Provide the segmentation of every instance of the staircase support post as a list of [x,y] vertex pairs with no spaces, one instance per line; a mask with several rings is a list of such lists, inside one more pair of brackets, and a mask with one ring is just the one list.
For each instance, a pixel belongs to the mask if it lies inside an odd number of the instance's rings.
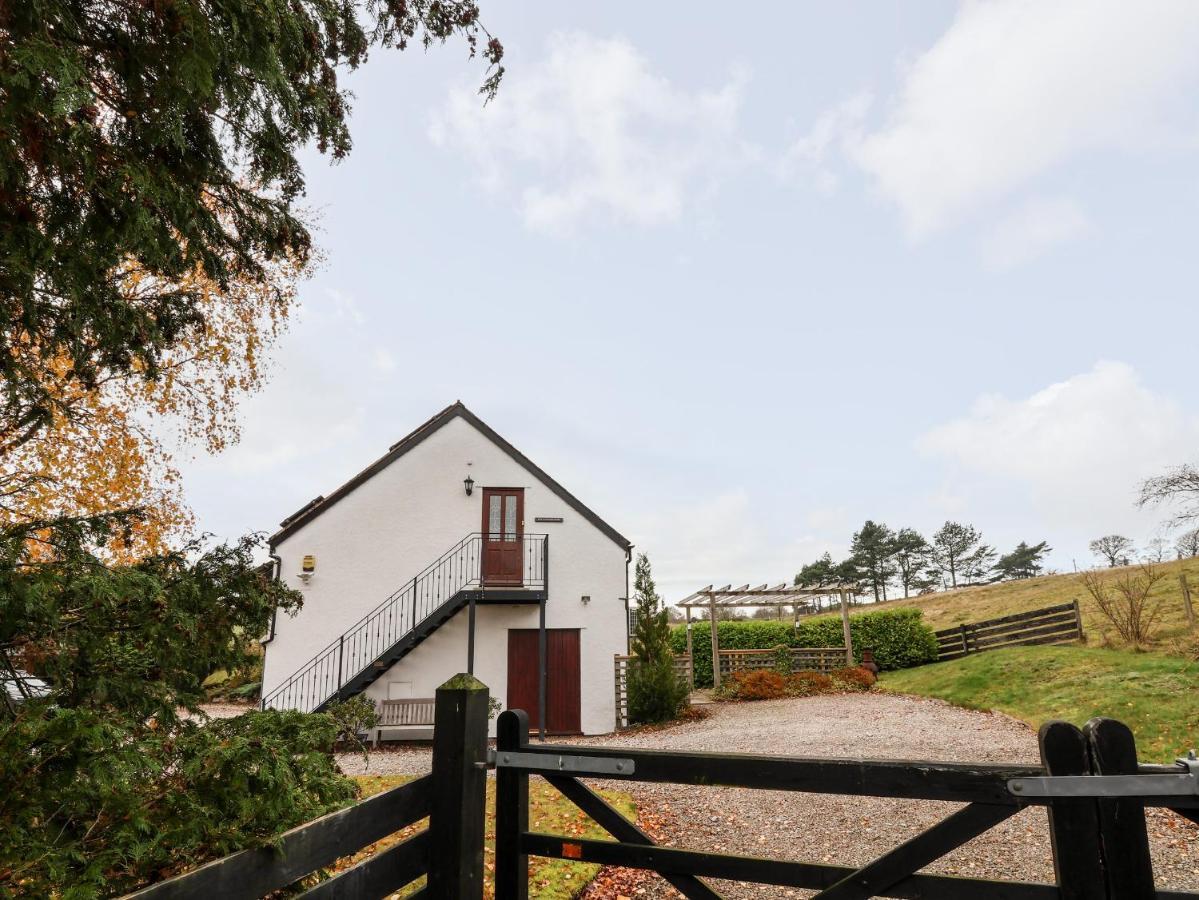
[[336,693],[338,699],[341,699],[340,695],[341,689],[344,683],[344,668],[343,663],[344,641],[344,635],[339,636],[338,659],[338,681]]
[[475,647],[476,607],[476,600],[472,593],[469,601],[468,614],[468,638],[467,661],[467,674],[474,675]]
[[540,740],[544,742],[546,737],[547,691],[547,644],[546,621],[546,600],[544,592],[539,604],[538,663],[538,731]]
[[469,674],[458,674],[436,690],[432,775],[435,786],[430,812],[429,843],[436,851],[430,854],[427,889],[429,896],[449,900],[481,900],[483,893],[486,775],[489,692],[487,686]]

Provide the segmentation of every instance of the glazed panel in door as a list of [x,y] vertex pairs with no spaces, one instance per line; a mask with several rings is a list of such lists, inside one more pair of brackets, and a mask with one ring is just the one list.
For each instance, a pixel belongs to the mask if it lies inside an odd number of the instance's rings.
[[[580,648],[580,633],[578,629],[547,629],[547,661],[546,732],[556,735],[581,733]],[[525,709],[531,729],[539,728],[538,663],[538,631],[534,629],[510,629],[508,633],[508,658],[507,709]]]
[[523,582],[523,489],[483,488],[482,561],[482,582],[484,586],[521,586]]

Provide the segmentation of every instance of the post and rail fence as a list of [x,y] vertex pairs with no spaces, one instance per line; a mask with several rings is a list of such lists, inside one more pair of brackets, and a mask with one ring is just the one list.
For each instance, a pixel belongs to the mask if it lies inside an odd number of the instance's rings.
[[[1199,760],[1192,755],[1172,766],[1139,764],[1132,732],[1118,720],[1094,719],[1081,729],[1066,722],[1049,722],[1039,730],[1041,765],[968,764],[920,761],[819,759],[548,744],[530,740],[526,713],[508,710],[498,718],[496,750],[487,751],[488,691],[480,682],[460,674],[437,691],[432,774],[285,833],[274,848],[243,851],[129,895],[128,900],[252,900],[296,884],[301,878],[428,816],[428,828],[307,889],[305,898],[381,898],[414,884],[413,897],[452,900],[481,900],[484,892],[484,854],[487,769],[496,770],[494,896],[500,900],[524,900],[530,896],[529,857],[537,856],[656,871],[685,897],[712,900],[722,895],[707,879],[724,879],[819,891],[819,900],[864,900],[871,897],[994,900],[1199,900],[1199,893],[1156,888],[1145,817],[1145,807],[1163,807],[1199,824]],[[862,866],[769,859],[662,846],[606,802],[582,778],[964,803],[941,821]],[[1049,884],[926,873],[924,868],[1026,808],[1036,806],[1047,810],[1055,881]],[[528,778],[539,775],[615,839],[595,840],[531,830]]]
[[938,661],[946,661],[960,658],[969,654],[1008,647],[1062,643],[1085,640],[1078,600],[1068,603],[973,623],[968,623],[934,632],[938,643]]
[[[827,673],[846,667],[846,649],[842,647],[788,647],[792,672],[811,671]],[[776,649],[759,649],[719,650],[720,673],[723,680],[738,672],[775,668],[778,664],[778,654]]]

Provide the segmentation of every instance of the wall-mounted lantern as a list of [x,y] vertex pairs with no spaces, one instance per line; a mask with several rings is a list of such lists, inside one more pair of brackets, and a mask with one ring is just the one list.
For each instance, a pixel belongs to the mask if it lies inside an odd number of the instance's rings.
[[468,475],[464,480],[465,493],[468,497],[472,495],[474,484],[474,480]]
[[591,599],[590,595],[581,595],[581,601],[583,605],[588,605]]

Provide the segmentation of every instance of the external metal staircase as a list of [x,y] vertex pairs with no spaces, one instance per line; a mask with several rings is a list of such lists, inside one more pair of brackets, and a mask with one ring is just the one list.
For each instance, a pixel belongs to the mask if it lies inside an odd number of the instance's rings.
[[361,692],[421,643],[471,601],[486,603],[527,603],[544,601],[548,578],[548,538],[544,535],[518,535],[507,543],[520,543],[521,575],[514,580],[510,572],[503,583],[496,583],[485,573],[485,551],[497,537],[474,532],[409,581],[302,666],[262,700],[262,709],[294,709],[306,712],[319,712],[336,700],[344,700]]

